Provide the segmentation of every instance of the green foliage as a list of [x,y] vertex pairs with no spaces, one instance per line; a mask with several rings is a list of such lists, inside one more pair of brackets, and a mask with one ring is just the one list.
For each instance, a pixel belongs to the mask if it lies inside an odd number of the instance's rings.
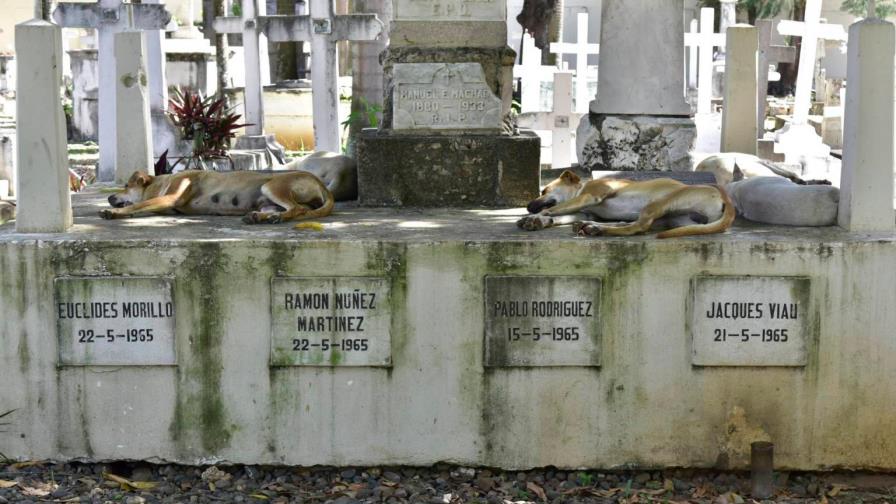
[[373,128],[377,128],[379,123],[378,114],[383,111],[382,106],[368,102],[365,98],[359,96],[359,102],[363,110],[356,110],[352,111],[346,120],[341,123],[344,129],[346,129],[365,118],[368,125]]
[[232,15],[237,17],[241,17],[242,13],[242,11],[241,0],[235,0],[232,5],[231,7],[231,11]]
[[[859,17],[866,17],[868,10],[867,0],[843,0],[840,9],[844,11]],[[885,19],[896,14],[896,0],[877,0],[876,7],[876,14],[878,18]]]
[[237,130],[248,124],[237,124],[241,116],[233,112],[231,108],[227,108],[225,97],[203,97],[199,92],[178,89],[174,91],[173,95],[169,102],[169,115],[174,123],[180,130],[184,140],[193,140],[193,151],[192,156],[199,159],[212,156],[226,156],[230,141],[235,135]]
[[[758,19],[762,19],[775,17],[783,12],[792,14],[795,10],[803,8],[805,4],[805,0],[739,0],[737,3],[737,8],[742,11],[746,12],[751,23]],[[717,14],[720,7],[720,0],[699,0],[700,7],[711,7],[717,9]]]
[[594,482],[594,476],[590,474],[583,472],[579,472],[576,477],[576,480],[579,486],[592,486]]

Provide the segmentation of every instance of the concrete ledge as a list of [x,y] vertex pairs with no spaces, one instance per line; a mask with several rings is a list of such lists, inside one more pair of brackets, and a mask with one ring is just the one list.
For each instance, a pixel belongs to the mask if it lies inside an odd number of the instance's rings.
[[[896,383],[892,378],[896,316],[896,237],[892,234],[850,234],[838,229],[794,229],[742,226],[724,235],[662,241],[651,237],[583,240],[565,228],[526,234],[512,225],[522,210],[403,210],[342,207],[326,220],[324,233],[296,232],[288,225],[249,228],[234,218],[157,217],[108,222],[94,216],[105,194],[75,195],[76,222],[69,232],[50,235],[17,235],[9,224],[0,227],[0,410],[19,408],[0,437],[0,452],[21,459],[135,459],[197,463],[217,462],[314,465],[429,464],[440,461],[514,468],[554,465],[558,467],[745,467],[751,439],[766,435],[776,442],[776,466],[782,469],[866,468],[896,470]],[[809,341],[805,367],[692,367],[686,304],[692,279],[706,275],[796,276],[811,279],[809,303],[818,337]],[[383,278],[391,288],[392,334],[390,367],[276,367],[270,365],[271,283],[272,277],[358,276]],[[600,367],[489,368],[484,365],[484,279],[485,275],[546,275],[596,277],[603,281],[600,300],[602,335]],[[55,322],[54,277],[130,276],[170,278],[176,312],[176,366],[58,366]]]

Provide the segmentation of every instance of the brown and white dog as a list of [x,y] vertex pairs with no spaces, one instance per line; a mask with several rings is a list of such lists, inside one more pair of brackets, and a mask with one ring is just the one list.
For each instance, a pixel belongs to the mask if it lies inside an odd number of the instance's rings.
[[[586,182],[573,172],[565,171],[560,177],[547,185],[540,196],[528,205],[529,215],[519,220],[517,224],[522,229],[532,231],[560,225],[572,224],[577,235],[627,236],[647,232],[654,228],[667,229],[656,236],[663,238],[718,233],[726,231],[735,219],[735,208],[725,191],[719,187],[706,185],[691,186],[666,178],[643,181],[633,181],[621,179],[599,179]],[[620,223],[599,223],[582,218],[596,218],[605,221],[623,221]]]
[[334,196],[318,178],[309,173],[301,172],[275,173],[194,171],[190,170],[168,175],[151,176],[139,170],[132,175],[123,190],[110,196],[108,200],[113,209],[100,210],[100,217],[107,219],[117,219],[152,213],[176,213],[190,215],[244,215],[243,221],[250,224],[273,223],[328,216],[334,208]]

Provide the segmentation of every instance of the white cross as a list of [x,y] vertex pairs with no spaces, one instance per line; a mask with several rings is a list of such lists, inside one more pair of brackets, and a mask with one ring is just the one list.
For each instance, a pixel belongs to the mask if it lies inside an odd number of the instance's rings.
[[545,66],[541,64],[541,51],[536,48],[533,38],[527,33],[523,34],[522,63],[514,67],[514,78],[519,78],[521,87],[521,113],[541,111],[540,98],[541,83],[550,79],[558,69],[552,66]]
[[578,124],[578,120],[581,115],[572,111],[572,72],[566,71],[556,71],[553,76],[553,104],[551,112],[541,112],[525,113],[519,117],[518,124],[522,127],[543,131],[548,130],[552,132],[552,168],[564,168],[572,165],[572,132],[571,125]]
[[[310,41],[311,49],[311,69],[313,116],[315,140],[315,149],[336,152],[341,152],[340,131],[338,116],[338,71],[337,42],[345,40],[352,41],[370,41],[379,38],[384,30],[384,25],[375,14],[336,15],[333,0],[310,0],[310,15],[292,16],[282,15],[256,17],[257,28],[273,42]],[[216,31],[226,32],[232,24],[231,18],[218,18],[215,22]],[[249,48],[246,47],[246,61],[250,59]],[[247,74],[246,90],[249,95],[249,83]],[[248,19],[244,13],[243,20]]]
[[577,41],[573,43],[551,43],[548,51],[558,55],[561,59],[564,54],[576,54],[576,73],[575,100],[577,112],[583,113],[587,112],[591,99],[588,89],[588,55],[598,55],[600,51],[600,44],[588,42],[588,13],[582,12],[577,15]]
[[[696,89],[698,72],[697,66],[698,52],[698,45],[694,44],[688,45],[686,42],[686,46],[688,49],[688,68],[687,81],[689,89]],[[696,19],[691,19],[689,30],[685,36],[685,40],[695,40],[699,32],[699,21]]]
[[767,111],[767,98],[768,82],[772,80],[769,66],[781,63],[791,63],[795,61],[796,51],[795,47],[772,45],[771,41],[774,21],[763,19],[757,20],[758,38],[758,121],[758,133],[761,138],[764,132],[764,123]]
[[[114,54],[114,34],[128,30],[161,30],[167,26],[172,16],[162,4],[139,4],[125,3],[120,0],[101,0],[96,3],[59,3],[53,14],[54,21],[62,27],[81,28],[96,28],[98,36],[98,78],[99,82],[98,95],[98,114],[99,130],[98,137],[100,148],[97,179],[101,181],[112,181],[115,176],[116,150],[116,72]],[[151,94],[156,95],[160,86],[164,87],[164,81],[150,73]]]
[[821,18],[822,0],[807,0],[804,21],[800,22],[785,20],[778,23],[778,32],[783,35],[802,37],[794,107],[793,123],[799,125],[807,123],[811,104],[811,96],[813,79],[819,40],[833,40],[845,42],[848,36],[842,25],[822,23]]
[[714,8],[702,8],[700,19],[700,33],[685,33],[685,45],[689,47],[697,47],[699,51],[698,94],[698,101],[697,114],[703,114],[711,113],[713,52],[715,47],[724,47],[727,39],[723,33],[714,33]]

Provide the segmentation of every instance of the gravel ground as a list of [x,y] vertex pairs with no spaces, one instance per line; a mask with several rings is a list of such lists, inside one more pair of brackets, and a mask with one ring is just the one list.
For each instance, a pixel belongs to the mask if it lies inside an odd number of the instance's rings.
[[[87,503],[210,503],[215,502],[274,503],[279,504],[312,502],[344,504],[382,502],[389,504],[410,503],[461,503],[516,504],[529,502],[590,503],[703,502],[717,504],[737,504],[756,502],[749,498],[749,475],[745,473],[681,470],[651,472],[629,471],[567,471],[548,469],[512,472],[440,464],[429,468],[310,468],[239,466],[192,467],[171,465],[125,464],[84,464],[21,463],[0,465],[0,503],[76,502]],[[773,502],[820,502],[825,503],[896,502],[896,475],[860,473],[781,473],[777,475],[778,489]]]

